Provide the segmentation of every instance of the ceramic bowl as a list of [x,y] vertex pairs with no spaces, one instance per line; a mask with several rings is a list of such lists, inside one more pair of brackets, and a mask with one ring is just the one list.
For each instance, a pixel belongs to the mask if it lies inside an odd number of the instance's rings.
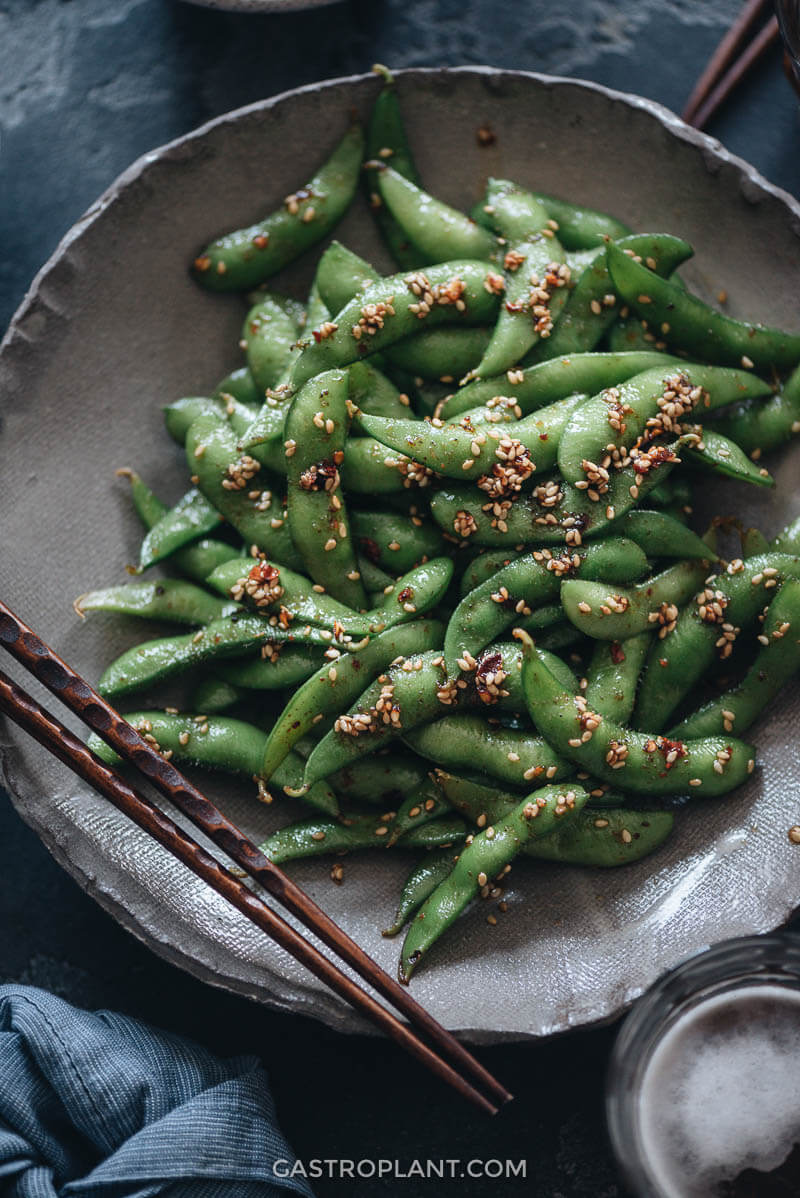
[[[0,351],[2,510],[0,514],[2,589],[5,600],[89,679],[144,632],[131,621],[98,614],[81,624],[70,606],[75,595],[125,578],[124,567],[136,554],[140,530],[116,468],[130,464],[174,501],[185,486],[185,463],[164,432],[160,406],[184,394],[206,394],[239,360],[240,299],[204,293],[189,277],[187,264],[209,237],[259,218],[306,178],[340,137],[353,108],[366,116],[380,83],[368,75],[306,87],[229,114],[137,161],[70,231],[32,286]],[[649,861],[609,872],[519,864],[511,875],[510,912],[491,928],[480,905],[454,926],[412,981],[413,993],[444,1023],[476,1041],[540,1036],[613,1016],[677,960],[712,941],[774,928],[800,900],[800,869],[785,831],[800,820],[798,723],[800,697],[795,689],[753,728],[761,765],[747,785],[725,800],[692,803],[679,813],[673,838]],[[697,255],[682,272],[691,287],[710,298],[725,289],[730,313],[796,327],[800,250],[800,207],[738,159],[655,104],[581,82],[483,68],[399,72],[399,95],[422,176],[433,193],[466,209],[480,196],[488,175],[503,176],[613,212],[636,229],[673,231],[694,243]],[[310,1013],[343,1030],[364,1029],[352,1012],[147,838],[13,729],[4,727],[6,778],[18,810],[72,876],[125,926],[168,959],[211,982],[279,1007]],[[326,862],[290,866],[292,874],[386,969],[395,970],[399,944],[381,937],[413,859],[364,854],[347,861],[345,885],[333,886]],[[797,452],[787,451],[774,464],[777,487],[771,494],[709,482],[706,505],[773,533],[800,509]],[[257,841],[287,817],[256,803],[251,790],[208,775],[204,787]],[[390,267],[360,198],[336,234],[382,268]],[[314,267],[311,254],[274,283],[303,296]],[[480,145],[475,132],[487,123],[497,135],[492,145]]]

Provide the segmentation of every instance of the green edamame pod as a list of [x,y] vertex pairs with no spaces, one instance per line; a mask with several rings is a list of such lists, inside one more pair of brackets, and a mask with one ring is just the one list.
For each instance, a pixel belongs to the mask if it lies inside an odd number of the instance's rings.
[[273,650],[270,657],[265,658],[258,656],[234,661],[228,664],[220,663],[216,668],[218,678],[232,686],[239,693],[243,690],[274,690],[301,685],[318,669],[327,650],[318,645],[284,644]]
[[384,937],[391,937],[401,931],[409,919],[436,888],[452,871],[456,856],[451,848],[427,852],[409,875],[404,885],[392,925],[381,932]]
[[380,280],[347,304],[336,316],[334,331],[305,347],[293,368],[292,385],[297,388],[322,371],[344,366],[381,350],[419,331],[423,327],[432,328],[441,324],[486,325],[495,318],[499,297],[486,289],[487,263],[466,259],[439,263],[421,272],[396,274]]
[[187,544],[218,528],[224,518],[210,501],[195,486],[170,509],[150,528],[142,543],[138,570],[142,571],[150,566],[167,558]]
[[[676,557],[684,559],[707,559],[713,555],[708,546],[702,539],[672,516],[662,511],[652,511],[641,509],[633,509],[611,524],[608,530],[609,534],[618,534],[634,541],[652,558],[663,557]],[[649,498],[652,502],[653,495],[652,491]]]
[[638,546],[622,538],[614,538],[554,556],[548,551],[535,551],[517,558],[463,598],[452,613],[445,636],[444,650],[448,673],[455,675],[461,661],[466,661],[520,619],[531,614],[532,610],[556,598],[563,587],[562,579],[578,574],[583,578],[626,579],[642,575],[647,569],[646,557]]
[[429,775],[429,764],[407,750],[401,753],[382,748],[376,753],[351,762],[346,766],[330,775],[327,782],[341,798],[354,805],[378,806],[384,809],[397,808],[408,793],[419,787]]
[[493,825],[480,832],[461,850],[458,860],[449,876],[426,901],[409,927],[402,950],[399,974],[401,980],[407,982],[421,959],[435,942],[490,880],[496,878],[515,858],[529,840],[545,837],[563,821],[567,823],[589,798],[587,792],[575,784],[567,789],[557,786],[544,787],[522,799],[516,808]]
[[[217,539],[203,538],[176,551],[171,557],[170,564],[195,581],[204,582],[209,573],[219,564],[239,555],[239,550],[233,545]],[[116,471],[118,475],[129,479],[136,511],[146,528],[152,528],[169,510],[168,506],[160,500],[135,472],[127,468]]]
[[287,373],[297,352],[294,348],[300,334],[305,317],[303,306],[291,298],[267,292],[248,312],[243,323],[241,335],[245,350],[248,366],[257,388],[262,395],[269,388],[275,387]]
[[491,221],[509,247],[503,257],[504,274],[486,281],[504,295],[492,339],[476,370],[478,377],[492,376],[516,364],[540,338],[548,338],[566,302],[571,278],[570,268],[565,262],[565,255],[542,206],[531,193],[506,180],[489,179],[486,210],[491,210]]
[[197,417],[187,433],[186,446],[187,461],[197,480],[197,487],[209,501],[239,533],[247,545],[255,545],[272,559],[293,569],[302,569],[303,563],[292,542],[286,522],[286,513],[272,497],[272,480],[263,471],[258,462],[246,453],[240,453],[235,433],[225,421],[211,415]]
[[154,582],[139,581],[88,592],[76,599],[73,605],[76,613],[83,618],[90,611],[109,611],[145,618],[191,625],[202,625],[220,617],[232,614],[240,606],[235,602],[219,599],[193,583],[175,579],[162,579]]
[[308,577],[294,572],[283,566],[275,566],[265,560],[246,557],[234,559],[217,568],[208,578],[207,583],[215,592],[252,605],[261,613],[276,620],[282,614],[281,624],[290,628],[292,620],[306,621],[331,630],[338,624],[340,633],[364,637],[371,631],[374,620],[370,614],[361,614],[322,591],[318,590]]
[[491,261],[497,253],[497,241],[495,237],[464,214],[435,198],[384,161],[376,170],[378,188],[383,202],[412,245],[430,262],[439,262],[449,258],[473,258]]
[[374,752],[390,739],[436,717],[454,698],[454,687],[448,687],[441,650],[430,650],[406,656],[371,683],[346,713],[339,716],[333,727],[322,739],[312,752],[306,764],[305,782],[309,784],[327,777],[360,756]]
[[681,421],[687,417],[693,420],[709,411],[740,399],[769,394],[770,387],[754,376],[740,371],[684,363],[678,370],[662,365],[596,395],[575,410],[561,436],[558,453],[559,469],[566,480],[602,494],[609,470],[614,470],[614,456],[608,447],[614,445],[623,460],[630,455],[621,451],[634,449],[637,456],[643,450],[634,448],[643,435],[649,441],[660,435],[676,435],[682,431]]
[[318,723],[327,729],[337,714],[347,709],[364,691],[366,687],[398,657],[433,648],[440,642],[443,629],[437,621],[417,621],[390,629],[375,636],[357,653],[342,653],[335,662],[325,662],[289,700],[269,735],[260,772],[267,778],[291,747]]
[[368,600],[357,568],[355,548],[347,512],[341,493],[339,469],[343,456],[348,424],[348,377],[345,371],[329,371],[309,381],[294,398],[288,411],[285,424],[288,486],[287,513],[292,539],[310,576],[332,596],[352,608],[365,608]]
[[443,485],[432,497],[430,505],[431,515],[446,533],[457,536],[476,546],[523,548],[527,545],[565,544],[569,548],[581,545],[584,539],[607,533],[612,522],[627,512],[665,478],[680,460],[675,451],[683,445],[680,438],[670,445],[657,446],[652,453],[638,456],[635,463],[612,471],[607,482],[608,490],[604,493],[579,489],[556,475],[543,478],[532,492],[522,494],[512,500],[476,500],[474,488]]
[[352,403],[363,411],[373,415],[385,417],[401,417],[408,414],[410,403],[408,396],[401,392],[388,378],[371,363],[365,362],[353,362],[348,369],[349,381],[349,397]]
[[328,160],[303,188],[286,198],[282,206],[257,224],[229,233],[210,243],[195,260],[193,266],[194,277],[209,290],[220,291],[245,290],[256,286],[278,271],[328,234],[350,205],[358,182],[364,145],[363,133],[357,125],[352,125]]
[[227,416],[225,401],[220,398],[198,397],[184,397],[164,407],[163,411],[167,432],[180,446],[184,446],[188,431],[195,419],[202,415],[210,415],[222,418]]
[[[309,857],[368,849],[383,849],[387,848],[391,820],[385,816],[362,815],[350,816],[340,822],[316,818],[282,828],[275,832],[259,847],[268,859],[276,864]],[[465,830],[463,822],[455,817],[444,817],[408,831],[398,843],[397,848],[425,848],[456,844],[464,838]]]
[[492,329],[479,327],[471,328],[443,327],[418,332],[389,347],[384,351],[387,362],[425,380],[435,380],[443,383],[452,384],[477,367],[491,340]]
[[687,460],[696,465],[753,485],[772,487],[775,481],[766,469],[758,466],[745,455],[738,445],[714,428],[703,428],[701,440],[686,445],[685,452]]
[[263,617],[236,612],[231,616],[216,619],[194,634],[156,639],[131,648],[114,660],[104,672],[98,684],[99,693],[110,698],[130,693],[179,674],[196,665],[230,656],[239,656],[264,644],[299,643],[329,645],[331,634],[309,626],[288,632],[278,627],[273,627]]
[[612,868],[636,862],[651,854],[662,845],[671,833],[674,823],[674,815],[671,811],[659,810],[654,811],[606,808],[602,811],[586,807],[572,819],[547,836],[527,843],[523,850],[524,855],[540,860],[605,868]]
[[[575,395],[561,400],[501,429],[465,414],[458,423],[438,424],[416,420],[387,420],[362,414],[357,417],[359,427],[390,448],[409,455],[443,477],[473,480],[491,496],[501,489],[519,485],[535,471],[549,470],[555,465],[560,437],[575,410],[586,400],[587,396]],[[513,480],[506,484],[506,476],[513,473]]]
[[724,661],[730,655],[742,630],[750,626],[783,580],[800,577],[800,557],[772,551],[766,554],[732,562],[719,574],[708,579],[694,602],[680,612],[675,628],[652,649],[640,686],[633,720],[637,727],[665,726],[678,705],[712,664],[717,653]]
[[792,436],[800,433],[800,368],[797,368],[786,382],[780,392],[765,402],[749,401],[737,405],[714,422],[713,429],[727,436],[755,461],[764,453],[769,452],[788,441]]
[[557,197],[540,193],[533,193],[546,210],[548,217],[558,224],[557,235],[566,249],[579,251],[605,245],[609,240],[617,240],[631,234],[630,228],[615,218],[605,213],[569,202]]
[[[383,78],[384,84],[374,103],[367,129],[366,152],[367,165],[373,161],[390,162],[394,170],[417,185],[420,181],[406,135],[392,75],[386,68],[378,64],[372,70]],[[388,248],[400,268],[412,268],[423,263],[424,257],[411,245],[405,232],[383,204],[379,191],[376,168],[365,166],[363,177],[370,208]]]
[[662,354],[648,351],[633,353],[576,353],[564,358],[553,359],[523,368],[519,367],[492,378],[476,380],[461,388],[442,403],[439,415],[446,420],[452,420],[457,416],[490,403],[499,396],[506,398],[517,420],[548,404],[576,393],[594,395],[604,388],[617,385],[642,372],[670,361],[677,363],[679,359],[668,359]]
[[[604,253],[583,269],[577,279],[551,334],[537,343],[525,360],[534,362],[593,349],[617,318],[618,306],[616,296]],[[662,276],[668,276],[693,253],[692,247],[681,239],[665,234],[641,234],[620,239],[617,244],[622,250],[645,259],[650,269]]]
[[800,670],[800,581],[792,579],[784,583],[771,603],[758,638],[760,648],[746,675],[738,685],[703,706],[672,729],[669,736],[690,737],[724,735],[730,732],[744,733],[781,689]]
[[609,270],[616,289],[624,301],[643,319],[663,329],[666,324],[668,342],[709,362],[749,368],[748,363],[761,370],[792,369],[800,363],[800,335],[735,320],[713,309],[698,297],[684,291],[680,285],[660,277],[613,246],[606,251]]
[[[263,754],[265,735],[261,730],[241,720],[228,717],[184,714],[178,715],[155,710],[130,714],[126,718],[139,731],[155,741],[154,747],[165,756],[179,764],[221,769],[257,779],[259,763]],[[303,793],[304,801],[329,816],[338,816],[338,804],[335,795],[325,786],[320,784]],[[280,774],[273,780],[288,795],[302,776],[303,761],[293,753]],[[121,758],[93,733],[88,742],[90,748],[108,764],[117,765]],[[273,797],[259,783],[259,798],[270,803]]]
[[508,785],[524,787],[534,780],[559,780],[574,774],[574,768],[553,750],[546,740],[530,731],[493,726],[480,716],[459,712],[403,733],[403,739],[416,751],[444,769],[461,771],[473,769],[477,765],[483,772]]
[[223,378],[214,390],[212,398],[224,400],[231,397],[241,403],[251,406],[257,406],[262,400],[262,396],[249,369],[246,365],[235,370]]
[[351,525],[357,550],[373,562],[393,572],[410,570],[414,565],[442,554],[444,546],[441,534],[436,525],[419,515],[412,519],[400,512],[374,510],[369,513],[355,510],[351,514]]
[[675,626],[680,608],[695,594],[709,571],[709,560],[679,562],[636,586],[611,588],[604,582],[597,582],[586,579],[566,579],[561,585],[561,602],[568,619],[583,633],[597,639],[612,641],[621,641],[649,630],[657,630],[661,640]]
[[238,703],[248,698],[247,692],[214,675],[210,674],[199,679],[196,686],[191,690],[191,709],[198,711],[211,714],[219,714],[229,710]]
[[[380,274],[371,264],[335,239],[321,255],[317,267],[315,281],[320,297],[331,314],[331,320],[352,300],[380,279]],[[319,330],[319,326],[310,324],[307,331]]]
[[638,681],[652,638],[650,632],[646,631],[622,640],[597,641],[586,674],[587,685],[584,692],[586,701],[591,709],[621,724],[629,723],[634,706]]
[[[479,551],[466,568],[462,576],[459,588],[459,592],[462,599],[473,590],[487,580],[493,578],[495,574],[520,556],[519,553],[502,551],[490,552]],[[560,606],[558,609],[560,618]]]
[[439,788],[430,777],[426,777],[419,787],[406,796],[400,805],[390,826],[389,845],[393,845],[406,833],[421,827],[435,819],[452,814],[449,803],[445,800]]
[[527,635],[522,633],[524,649],[523,684],[531,718],[550,744],[577,766],[623,790],[659,795],[723,795],[743,782],[754,768],[755,751],[751,745],[732,737],[698,738],[681,742],[658,735],[638,731],[590,709],[583,695],[566,692],[549,669],[543,656]]

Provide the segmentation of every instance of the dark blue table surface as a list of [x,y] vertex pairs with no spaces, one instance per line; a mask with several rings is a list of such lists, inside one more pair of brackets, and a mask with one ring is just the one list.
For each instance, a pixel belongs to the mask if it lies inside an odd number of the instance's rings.
[[[316,80],[367,70],[376,60],[399,66],[485,64],[579,76],[650,97],[678,111],[735,9],[727,0],[697,0],[691,5],[660,0],[577,0],[559,10],[539,0],[500,6],[487,0],[353,0],[306,12],[262,16],[227,14],[166,0],[0,0],[0,329],[4,329],[32,277],[72,223],[127,164],[140,154],[231,108]],[[526,1181],[317,1181],[319,1197],[368,1194],[439,1195],[529,1194],[541,1198],[615,1198],[623,1192],[606,1143],[602,1102],[604,1073],[615,1029],[588,1030],[547,1042],[482,1050],[480,1055],[519,1097],[493,1122],[474,1113],[387,1042],[339,1036],[305,1017],[277,1014],[202,985],[160,961],[116,925],[58,868],[2,796],[0,811],[0,978],[44,986],[83,1006],[111,1006],[194,1036],[220,1053],[257,1051],[269,1070],[284,1129],[301,1158],[397,1158],[401,1163],[430,1158],[527,1160]],[[795,99],[782,75],[777,50],[757,69],[708,129],[775,183],[800,196],[800,127]]]

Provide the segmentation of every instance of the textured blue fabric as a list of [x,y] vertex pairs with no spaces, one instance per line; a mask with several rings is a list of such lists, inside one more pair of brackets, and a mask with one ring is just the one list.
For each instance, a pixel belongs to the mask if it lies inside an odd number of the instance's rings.
[[278,1127],[265,1073],[254,1056],[219,1060],[199,1046],[113,1012],[84,1012],[35,987],[0,986],[0,1197],[14,1198],[284,1198],[288,1193],[314,1198],[306,1180],[275,1178],[273,1161],[294,1159]]

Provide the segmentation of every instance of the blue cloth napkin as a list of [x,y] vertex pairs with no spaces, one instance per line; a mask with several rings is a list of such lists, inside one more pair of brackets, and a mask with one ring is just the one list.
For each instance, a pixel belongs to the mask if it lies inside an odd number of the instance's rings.
[[288,1193],[314,1198],[304,1178],[282,1178],[286,1165],[273,1174],[273,1162],[295,1160],[277,1125],[266,1075],[254,1056],[219,1060],[198,1045],[112,1012],[85,1013],[43,990],[15,985],[0,986],[0,1196],[7,1198],[284,1198]]

